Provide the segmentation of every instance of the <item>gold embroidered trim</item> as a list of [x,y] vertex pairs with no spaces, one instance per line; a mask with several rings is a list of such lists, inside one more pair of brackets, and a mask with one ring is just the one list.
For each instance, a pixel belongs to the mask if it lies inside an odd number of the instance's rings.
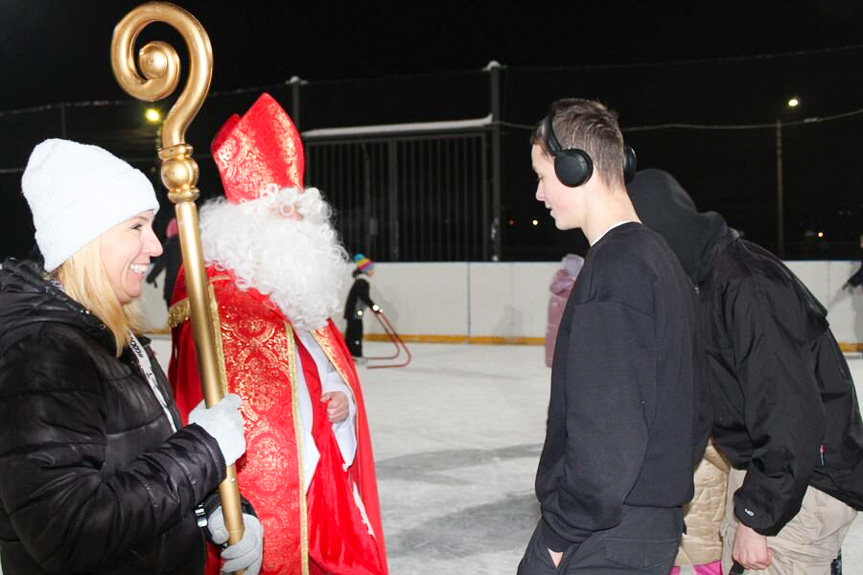
[[302,433],[299,409],[299,398],[297,390],[297,358],[293,331],[291,326],[288,322],[284,322],[288,349],[290,380],[291,387],[294,429],[297,447],[298,467],[300,487],[299,491],[301,561],[302,575],[309,575],[309,552],[308,535],[307,504],[303,463]]
[[336,353],[333,344],[327,338],[331,333],[326,326],[318,330],[313,331],[312,335],[326,355],[330,362],[335,368],[350,391],[356,397],[355,391],[351,385],[350,379],[345,371],[342,364],[336,361]]
[[190,319],[190,301],[186,298],[169,307],[168,316],[168,325],[169,329],[173,329]]
[[[168,328],[172,329],[189,320],[191,315],[190,302],[188,298],[184,298],[171,306],[168,311]],[[214,297],[212,287],[212,283],[216,281],[221,281],[227,279],[231,279],[229,275],[215,276],[209,280],[210,285],[211,307],[217,322],[217,308],[213,306]]]

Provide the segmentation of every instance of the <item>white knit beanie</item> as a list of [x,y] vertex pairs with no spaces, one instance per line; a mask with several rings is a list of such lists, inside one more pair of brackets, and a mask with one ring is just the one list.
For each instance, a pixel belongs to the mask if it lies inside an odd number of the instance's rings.
[[114,226],[144,211],[158,211],[159,205],[152,185],[144,174],[100,147],[59,139],[48,139],[36,146],[32,152],[22,178],[22,190],[33,214],[36,241],[44,258],[46,271],[53,271],[80,249]]

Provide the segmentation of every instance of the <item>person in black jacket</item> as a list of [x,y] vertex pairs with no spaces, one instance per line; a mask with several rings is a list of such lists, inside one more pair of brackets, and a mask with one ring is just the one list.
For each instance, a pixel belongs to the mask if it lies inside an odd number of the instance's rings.
[[163,243],[164,253],[153,265],[146,279],[147,282],[158,288],[157,279],[164,269],[163,284],[162,288],[163,298],[167,307],[170,307],[175,282],[182,264],[182,255],[178,232],[177,218],[173,217],[166,226]]
[[[205,545],[196,510],[226,476],[226,468],[246,450],[238,397],[229,396],[208,410],[202,405],[184,428],[165,377],[147,343],[134,309],[150,259],[163,251],[151,227],[158,204],[152,186],[143,174],[101,148],[53,138],[38,145],[31,154],[21,185],[31,209],[44,265],[7,259],[0,267],[0,474],[0,563],[4,575],[35,575],[51,573],[200,575]],[[245,515],[246,537],[229,548],[248,573],[257,573],[261,534],[253,515]],[[210,517],[218,524],[222,513],[215,509]]]
[[[863,284],[863,261],[861,261],[861,265],[855,273],[850,276],[843,286],[844,289],[850,290]],[[860,252],[863,254],[863,235],[861,235],[859,239]],[[863,260],[863,255],[861,255],[861,260]]]
[[[663,239],[640,223],[624,189],[624,145],[615,114],[597,102],[569,98],[555,103],[550,114],[533,130],[531,159],[538,178],[536,198],[548,207],[558,229],[581,228],[591,245],[561,320],[554,353],[546,437],[536,477],[536,492],[541,508],[541,517],[518,568],[519,575],[584,572],[593,574],[631,572],[667,575],[675,559],[683,527],[682,506],[693,497],[693,466],[700,459],[707,436],[698,429],[701,400],[692,364],[695,323],[695,290]],[[569,158],[580,165],[566,165]]]
[[354,359],[362,361],[363,318],[365,309],[370,307],[373,311],[377,311],[378,307],[370,297],[370,284],[369,280],[374,273],[374,263],[362,253],[353,256],[356,267],[352,275],[355,279],[347,297],[344,313],[346,324],[345,340],[349,351]]
[[783,263],[761,247],[742,239],[717,212],[698,213],[693,201],[671,175],[659,170],[639,171],[628,192],[643,223],[663,236],[699,289],[701,335],[705,347],[704,366],[713,401],[715,443],[734,468],[729,478],[727,511],[723,531],[723,573],[736,561],[747,569],[766,569],[766,574],[827,573],[858,510],[863,506],[863,427],[850,370],[830,330],[824,307]]

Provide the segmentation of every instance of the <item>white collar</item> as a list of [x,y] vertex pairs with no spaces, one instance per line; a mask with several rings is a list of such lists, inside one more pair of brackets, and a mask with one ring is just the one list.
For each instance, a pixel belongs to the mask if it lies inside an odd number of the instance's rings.
[[600,240],[609,232],[613,229],[627,223],[631,223],[631,222],[635,223],[635,220],[624,220],[615,223],[608,228],[593,241],[590,244],[591,247],[597,243]]

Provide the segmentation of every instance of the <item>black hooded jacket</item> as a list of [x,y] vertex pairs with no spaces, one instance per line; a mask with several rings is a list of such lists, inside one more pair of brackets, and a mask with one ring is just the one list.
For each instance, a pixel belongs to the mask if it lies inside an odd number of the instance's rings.
[[629,187],[630,196],[642,222],[663,236],[699,289],[700,331],[706,353],[703,371],[712,391],[714,418],[714,442],[735,468],[748,470],[745,481],[735,495],[735,514],[739,521],[764,535],[776,535],[799,511],[806,488],[810,485],[858,509],[863,509],[863,428],[851,372],[830,330],[824,307],[780,260],[762,248],[739,237],[716,212],[698,213],[691,199],[671,175],[656,169],[639,172]]
[[74,574],[201,574],[205,542],[194,515],[195,506],[225,478],[225,463],[216,441],[196,424],[183,428],[167,382],[148,346],[147,351],[178,431],[174,434],[166,415],[128,348],[118,360],[112,335],[100,321],[27,264],[7,259],[0,269],[0,540],[3,575]]

